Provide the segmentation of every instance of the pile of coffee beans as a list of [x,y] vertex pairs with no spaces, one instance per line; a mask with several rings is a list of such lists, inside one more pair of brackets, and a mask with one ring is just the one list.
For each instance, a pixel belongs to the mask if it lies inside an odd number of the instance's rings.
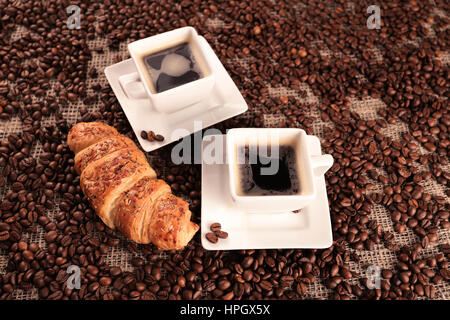
[[164,136],[163,136],[159,134],[155,134],[155,132],[153,131],[141,131],[140,135],[142,139],[147,140],[148,140],[151,142],[157,141],[161,142],[164,141]]
[[[15,299],[17,291],[34,292],[42,299],[295,299],[316,297],[317,281],[328,290],[319,296],[334,299],[396,299],[449,298],[449,161],[450,150],[449,65],[444,62],[449,53],[449,1],[388,0],[377,3],[381,8],[381,29],[367,29],[367,1],[262,0],[258,1],[166,0],[152,2],[136,0],[69,1],[80,8],[80,28],[68,29],[66,8],[61,1],[0,1],[0,263],[6,258],[6,266],[0,265],[0,299]],[[80,106],[77,121],[101,120],[113,125],[122,133],[135,138],[121,107],[98,69],[89,64],[95,55],[112,55],[117,63],[124,58],[119,45],[187,25],[192,26],[209,41],[242,93],[250,108],[250,112],[215,126],[222,130],[234,127],[263,127],[268,114],[280,121],[274,126],[302,128],[310,134],[320,134],[323,151],[332,155],[336,161],[326,176],[334,240],[332,247],[321,250],[245,250],[228,252],[203,250],[198,234],[183,251],[161,252],[151,245],[135,245],[105,226],[98,218],[80,189],[79,178],[73,167],[73,156],[66,144],[67,133],[74,121],[67,116],[72,105]],[[170,162],[171,145],[151,153],[152,165],[175,193],[189,200],[195,223],[200,220],[201,180],[199,165],[176,165]],[[382,251],[395,258],[382,266],[380,286],[374,289],[366,273],[369,250],[383,262]],[[110,264],[106,258],[119,249],[131,252],[132,272]],[[354,101],[377,99],[382,106],[369,116],[352,107]],[[67,268],[72,265],[80,267],[80,289],[69,287]],[[373,213],[374,208],[382,208],[388,213],[387,220],[379,221]],[[270,95],[271,88],[289,88],[283,96]],[[100,38],[106,40],[107,46],[92,45]],[[312,94],[318,99],[314,104],[305,102]],[[397,135],[386,134],[397,128],[405,128]],[[18,37],[10,38],[21,29]]]

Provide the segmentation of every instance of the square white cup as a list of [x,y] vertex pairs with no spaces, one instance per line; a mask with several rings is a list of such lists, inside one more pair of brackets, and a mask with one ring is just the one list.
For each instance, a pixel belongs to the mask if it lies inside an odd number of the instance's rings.
[[[201,38],[197,33],[195,29],[191,27],[184,27],[167,32],[133,42],[128,45],[128,49],[133,60],[136,66],[137,72],[120,76],[119,81],[123,89],[130,98],[139,99],[149,99],[156,110],[163,113],[173,113],[191,105],[203,99],[209,94],[215,83],[215,71],[212,67],[211,59],[203,50],[199,41]],[[171,89],[158,93],[153,86],[153,83],[144,61],[144,58],[150,54],[155,53],[175,46],[188,42],[192,51],[203,72],[203,77]],[[145,90],[141,90],[143,85]]]
[[[316,177],[324,174],[333,165],[333,159],[331,155],[311,156],[308,149],[306,132],[302,129],[290,128],[240,128],[229,130],[226,135],[227,160],[229,172],[230,192],[235,204],[240,208],[249,212],[262,213],[271,213],[292,211],[303,208],[312,202],[316,196]],[[294,148],[296,155],[297,172],[300,186],[299,194],[289,195],[239,195],[237,190],[238,164],[238,147],[245,145],[252,145],[261,143],[267,143],[272,145],[277,142],[280,145],[289,145]]]

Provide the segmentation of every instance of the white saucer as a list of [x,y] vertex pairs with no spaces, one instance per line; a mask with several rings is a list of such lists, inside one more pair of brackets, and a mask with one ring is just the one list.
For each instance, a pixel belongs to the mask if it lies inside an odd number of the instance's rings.
[[[124,91],[119,81],[119,77],[126,74],[132,73],[137,71],[133,60],[129,59],[105,68],[105,73],[110,85],[120,104],[139,142],[144,150],[149,152],[171,143],[200,130],[240,114],[247,111],[248,107],[240,92],[222,64],[215,54],[213,50],[205,39],[202,36],[200,42],[205,51],[211,51],[214,66],[217,73],[215,83],[210,95],[203,100],[184,109],[171,114],[160,113],[153,108],[149,99],[137,99],[128,97]],[[140,135],[141,131],[149,131],[151,130],[165,137],[164,141],[160,142],[152,142],[142,139]],[[182,134],[172,136],[172,133],[176,130]],[[201,126],[199,122],[194,126],[195,121],[201,121]]]
[[[227,164],[216,164],[208,165],[202,159],[202,183],[201,234],[202,246],[208,250],[266,249],[299,248],[329,248],[332,244],[332,229],[324,175],[316,179],[318,195],[316,199],[299,213],[292,212],[269,214],[248,213],[241,210],[234,205],[229,189]],[[216,244],[209,242],[205,236],[210,230],[210,225],[215,222],[219,222],[222,226],[222,230],[228,232],[228,239],[219,239]],[[316,137],[308,135],[308,145],[311,155],[321,155],[320,140]],[[214,139],[223,139],[224,151],[226,142],[225,135],[216,135],[203,139],[202,150]]]

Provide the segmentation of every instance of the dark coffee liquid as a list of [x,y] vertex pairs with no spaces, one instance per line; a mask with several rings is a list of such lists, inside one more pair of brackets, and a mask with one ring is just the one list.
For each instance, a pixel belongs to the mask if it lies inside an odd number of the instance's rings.
[[239,175],[238,180],[239,185],[238,192],[242,195],[293,195],[299,193],[299,180],[297,172],[297,167],[295,150],[291,146],[283,145],[278,148],[278,154],[273,153],[269,145],[267,152],[262,152],[256,146],[252,148],[247,146],[241,147],[240,152],[244,153],[245,164],[238,164],[238,171]]
[[201,78],[203,74],[188,43],[184,43],[174,47],[148,55],[144,59],[146,65],[153,83],[153,86],[158,94],[159,93],[174,88]]

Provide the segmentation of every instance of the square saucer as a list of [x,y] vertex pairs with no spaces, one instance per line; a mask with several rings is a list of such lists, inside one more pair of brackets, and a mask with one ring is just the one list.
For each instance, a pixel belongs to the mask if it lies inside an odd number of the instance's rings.
[[[105,68],[105,75],[125,114],[140,144],[145,151],[149,152],[176,141],[195,132],[240,114],[248,110],[248,106],[237,87],[205,38],[201,37],[200,42],[204,51],[211,55],[213,66],[216,71],[216,80],[209,96],[198,102],[179,111],[169,114],[156,111],[148,98],[138,99],[127,96],[119,80],[120,76],[132,73],[138,72],[132,59],[128,59]],[[163,142],[151,142],[141,138],[140,132],[151,130],[165,137]],[[140,83],[141,89],[145,91],[144,86]]]
[[[236,206],[229,191],[228,165],[223,161],[219,164],[207,164],[202,157],[202,189],[201,218],[201,236],[202,246],[208,250],[228,250],[301,248],[308,249],[318,249],[327,248],[332,245],[332,228],[324,175],[316,178],[317,194],[316,199],[299,213],[288,212],[280,213],[252,213],[246,212]],[[215,222],[219,222],[222,226],[222,230],[228,233],[228,239],[221,239],[215,244],[208,241],[205,236],[210,231],[209,226]],[[214,143],[218,145],[223,145],[224,152],[226,152],[226,135],[211,135],[204,137],[202,145],[202,155],[206,154],[205,149],[216,139],[221,139],[220,143]],[[321,155],[320,140],[314,136],[307,136],[308,146],[311,155]],[[226,160],[226,155],[222,158]]]

